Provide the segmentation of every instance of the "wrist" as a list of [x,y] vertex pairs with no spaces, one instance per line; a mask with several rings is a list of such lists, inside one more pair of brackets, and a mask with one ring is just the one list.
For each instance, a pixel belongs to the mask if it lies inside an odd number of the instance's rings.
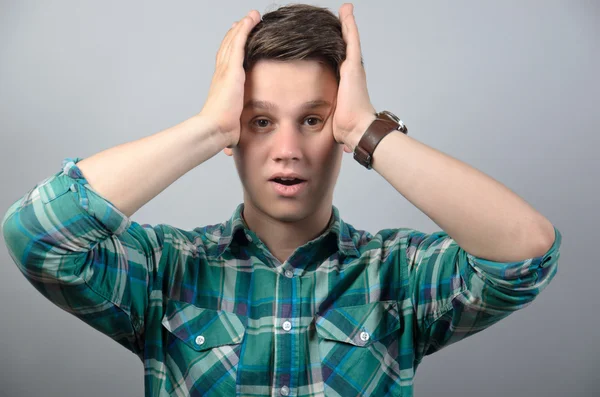
[[361,118],[361,120],[357,124],[356,128],[348,134],[345,140],[344,139],[344,144],[349,147],[353,152],[360,141],[360,140],[367,130],[371,124],[376,118],[376,114],[368,114]]
[[220,142],[223,143],[224,147],[232,147],[237,145],[239,140],[239,132],[227,130],[223,128],[219,121],[202,112],[201,112],[192,117],[197,120],[198,125],[201,125],[203,130],[208,131],[211,138]]
[[238,141],[234,141],[232,134],[228,134],[223,132],[216,121],[202,113],[199,113],[191,117],[190,121],[195,125],[195,131],[201,136],[203,141],[209,140],[217,145],[222,149],[228,147],[236,145]]

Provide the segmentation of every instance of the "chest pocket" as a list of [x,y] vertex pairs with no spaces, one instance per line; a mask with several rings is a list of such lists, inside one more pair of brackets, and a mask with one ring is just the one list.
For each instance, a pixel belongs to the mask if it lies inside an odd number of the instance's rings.
[[315,318],[315,326],[317,331],[322,374],[325,387],[325,395],[377,396],[384,395],[401,396],[398,342],[402,324],[397,301],[381,301],[363,305],[333,308]]
[[162,325],[166,331],[164,344],[166,372],[167,372],[166,386],[167,392],[179,395],[199,395],[208,396],[235,395],[236,377],[242,343],[245,333],[245,316],[240,316],[230,312],[202,308],[186,302],[171,300],[167,304],[166,310],[162,319]]

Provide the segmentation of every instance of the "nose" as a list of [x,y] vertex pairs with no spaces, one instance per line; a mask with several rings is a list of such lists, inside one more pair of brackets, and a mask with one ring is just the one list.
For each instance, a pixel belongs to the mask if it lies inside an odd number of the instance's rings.
[[275,161],[281,161],[298,160],[302,159],[303,145],[303,136],[301,131],[294,125],[290,123],[282,123],[273,135],[272,146],[272,159]]

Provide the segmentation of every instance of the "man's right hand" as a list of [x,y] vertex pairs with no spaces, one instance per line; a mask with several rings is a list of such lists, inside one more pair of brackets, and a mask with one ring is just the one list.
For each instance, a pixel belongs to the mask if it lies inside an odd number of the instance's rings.
[[230,145],[227,147],[232,147],[238,144],[240,135],[240,119],[243,107],[245,75],[243,67],[246,40],[250,32],[261,19],[258,11],[252,10],[244,18],[234,23],[224,38],[216,57],[216,65],[207,99],[199,115],[208,120],[223,134],[229,138]]

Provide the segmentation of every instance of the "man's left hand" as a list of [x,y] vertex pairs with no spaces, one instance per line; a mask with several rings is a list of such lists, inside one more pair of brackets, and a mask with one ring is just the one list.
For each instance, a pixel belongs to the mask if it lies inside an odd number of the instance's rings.
[[345,3],[339,8],[339,16],[342,27],[343,38],[346,43],[346,58],[340,66],[340,78],[333,121],[333,131],[334,139],[339,143],[344,145],[344,149],[347,153],[351,153],[366,130],[375,118],[375,110],[371,103],[367,89],[366,74],[362,61],[359,35],[353,12],[353,4]]

